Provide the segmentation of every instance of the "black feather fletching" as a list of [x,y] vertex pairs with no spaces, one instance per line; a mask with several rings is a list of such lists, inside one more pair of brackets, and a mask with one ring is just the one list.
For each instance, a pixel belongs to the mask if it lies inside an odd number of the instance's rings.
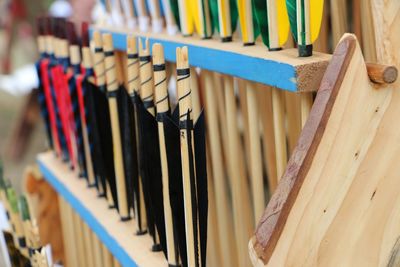
[[208,215],[208,188],[207,177],[206,154],[205,131],[205,125],[204,112],[201,113],[194,126],[194,144],[195,152],[194,152],[196,171],[196,179],[198,202],[199,227],[200,233],[201,262],[205,267],[206,259],[207,233]]
[[[88,137],[90,145],[90,149],[93,165],[94,172],[96,180],[96,185],[98,189],[101,182],[102,189],[105,190],[106,186],[106,180],[107,174],[104,159],[102,154],[102,150],[98,123],[99,123],[96,112],[95,102],[94,95],[96,90],[100,90],[95,85],[88,80],[88,75],[82,81],[82,90],[84,90],[84,99],[86,114],[86,121],[88,132]],[[104,192],[100,196],[105,196]]]
[[[206,260],[207,227],[208,217],[208,199],[205,145],[205,130],[204,113],[202,112],[195,125],[188,128],[187,137],[188,135],[187,143],[191,144],[191,137],[190,130],[194,127],[194,158],[190,156],[192,202],[193,216],[193,225],[199,223],[200,239],[200,255],[198,255],[198,251],[197,227],[194,227],[194,235],[193,239],[195,243],[196,253],[196,257],[201,257],[202,266],[205,266]],[[176,238],[182,262],[182,266],[187,266],[187,257],[184,207],[183,188],[180,143],[179,114],[179,107],[178,105],[170,118],[168,115],[164,121],[164,132],[167,155],[169,178],[170,201],[171,205],[174,226],[177,236]],[[188,146],[190,150],[188,155],[193,155],[190,144]],[[194,172],[194,166],[196,166],[196,172]]]
[[121,85],[117,92],[118,111],[119,117],[121,138],[122,150],[123,150],[124,168],[126,184],[126,192],[129,210],[132,206],[133,200],[133,189],[132,189],[134,177],[135,175],[137,178],[138,172],[137,159],[135,151],[136,149],[136,145],[134,131],[134,117],[131,111],[132,109],[132,104],[129,98],[129,96],[125,88]]
[[[160,239],[161,248],[166,256],[166,244],[163,206],[162,191],[162,181],[161,170],[160,153],[158,139],[158,125],[153,115],[146,110],[142,102],[138,100],[136,105],[138,114],[139,138],[139,151],[141,180],[143,188],[148,224],[148,229],[154,240],[156,232],[155,233],[156,228]],[[158,245],[155,241],[154,245]]]
[[181,164],[180,139],[179,122],[179,109],[178,107],[174,110],[172,117],[166,116],[163,123],[164,129],[164,134],[168,166],[170,202],[173,220],[173,225],[176,235],[175,242],[178,246],[177,252],[179,253],[182,262],[182,266],[187,266],[186,234],[185,230],[184,204],[183,195],[182,171]]
[[111,193],[115,207],[118,208],[118,204],[116,186],[114,167],[113,150],[113,146],[111,128],[110,116],[107,95],[105,86],[102,86],[96,89],[98,90],[93,90],[94,108],[96,114],[97,126],[98,133],[99,135],[102,160],[107,181],[110,187]]

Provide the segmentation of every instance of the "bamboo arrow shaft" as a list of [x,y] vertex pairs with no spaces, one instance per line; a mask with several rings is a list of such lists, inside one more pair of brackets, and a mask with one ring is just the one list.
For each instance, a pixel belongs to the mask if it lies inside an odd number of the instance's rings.
[[[190,72],[188,60],[187,47],[181,48],[177,48],[177,86],[179,102],[179,108],[180,124],[187,126],[181,126],[180,135],[181,154],[182,166],[183,192],[184,196],[185,218],[186,243],[187,249],[187,258],[188,266],[201,266],[199,254],[200,255],[199,251],[196,251],[195,244],[196,237],[195,236],[195,229],[196,227],[199,234],[198,227],[197,221],[193,226],[193,213],[198,211],[193,210],[193,199],[192,194],[196,194],[196,192],[192,192],[192,182],[191,165],[195,162],[190,162],[190,158],[194,159],[194,154],[190,155],[194,148],[193,141],[193,130],[187,127],[193,122],[192,113],[192,108],[190,84]],[[199,243],[196,248],[200,248]],[[198,235],[196,240],[199,240]],[[191,137],[188,136],[189,133]]]
[[150,54],[149,40],[146,38],[146,44],[144,48],[142,42],[139,38],[139,57],[140,63],[139,67],[140,71],[140,82],[141,80],[140,87],[141,85],[140,91],[140,95],[144,105],[148,112],[155,116],[154,99],[154,90],[153,75],[151,59]]
[[[127,41],[127,81],[128,91],[131,98],[139,97],[140,93],[140,85],[139,62],[139,58],[137,49],[136,38],[133,36],[128,36]],[[143,234],[147,226],[145,205],[144,204],[144,199],[143,190],[141,182],[141,175],[138,171],[138,179],[139,179],[137,191],[138,193],[134,201],[135,209],[134,207],[136,220],[137,234]],[[135,124],[134,127],[137,147],[136,145],[137,152],[138,162],[140,162],[139,154],[139,137],[138,118],[137,113],[133,110]]]
[[[96,75],[96,83],[98,87],[103,88],[105,85],[106,79],[105,74],[104,57],[102,39],[100,33],[96,31],[96,32],[93,33],[93,38],[95,46],[94,53],[94,71]],[[114,207],[114,201],[112,197],[110,184],[107,180],[106,182],[106,195],[109,207]]]
[[[82,131],[83,142],[84,154],[86,161],[86,170],[88,178],[88,185],[95,185],[95,178],[93,164],[90,150],[90,146],[87,127],[86,120],[85,110],[80,110],[80,116]],[[78,67],[81,62],[79,47],[78,45],[70,45],[71,66],[78,65]],[[79,92],[77,87],[78,101],[84,101],[83,88],[81,92]],[[83,102],[80,106],[84,106]],[[84,59],[89,60],[88,57]]]
[[[166,242],[167,245],[168,261],[170,265],[177,266],[179,262],[176,252],[174,243],[174,230],[172,218],[172,213],[170,200],[169,183],[168,166],[167,155],[164,132],[164,125],[160,118],[158,121],[158,128],[160,152],[161,166],[162,175],[163,193],[164,216],[165,220]],[[161,119],[163,115],[168,115],[170,111],[169,104],[169,99],[167,87],[167,82],[165,62],[163,48],[160,44],[153,44],[153,62],[155,94],[157,113]]]
[[105,64],[108,96],[112,134],[114,157],[114,161],[116,181],[119,212],[122,221],[130,219],[130,217],[126,191],[126,186],[122,148],[120,128],[118,109],[118,106],[116,96],[118,88],[118,83],[116,73],[116,65],[112,42],[112,38],[110,34],[104,34],[103,37],[104,43],[103,47],[105,55]]

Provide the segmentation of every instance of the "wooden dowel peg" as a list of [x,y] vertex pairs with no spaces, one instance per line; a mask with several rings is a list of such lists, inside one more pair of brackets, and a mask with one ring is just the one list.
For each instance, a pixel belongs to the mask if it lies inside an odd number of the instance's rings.
[[366,63],[368,75],[371,81],[378,84],[387,84],[394,83],[396,80],[398,75],[398,71],[396,67],[395,66],[379,64],[375,63]]

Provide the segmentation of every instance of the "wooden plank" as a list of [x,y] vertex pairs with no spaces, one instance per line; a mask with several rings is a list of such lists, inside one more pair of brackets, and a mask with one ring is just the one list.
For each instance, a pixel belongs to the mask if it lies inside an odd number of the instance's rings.
[[41,172],[45,178],[66,201],[89,227],[95,233],[98,238],[121,264],[123,266],[167,266],[166,260],[161,252],[153,253],[148,248],[152,246],[152,241],[149,235],[138,236],[134,235],[135,227],[134,219],[127,222],[121,222],[118,214],[115,209],[109,209],[107,202],[103,199],[97,197],[97,191],[93,188],[88,188],[85,180],[79,179],[76,173],[72,171],[58,159],[54,157],[53,152],[46,152],[38,155],[38,161]]
[[[309,118],[300,137],[299,144],[289,162],[287,169],[258,226],[250,251],[255,265],[284,266],[385,266],[397,255],[396,242],[400,235],[400,200],[399,196],[400,180],[398,179],[400,154],[400,127],[393,127],[400,111],[400,98],[399,83],[379,89],[370,82],[359,45],[353,35],[345,35],[337,48],[323,80]],[[394,16],[385,17],[385,22],[392,25],[399,21],[399,7]],[[385,54],[399,53],[399,42],[393,44]]]
[[[216,39],[204,40],[194,37],[187,38],[177,35],[172,36],[165,33],[148,33],[138,32],[126,29],[119,29],[107,27],[92,27],[89,34],[93,35],[93,30],[99,30],[103,33],[111,33],[113,38],[114,46],[116,49],[126,51],[126,37],[128,33],[133,34],[138,37],[148,37],[151,46],[157,42],[162,44],[164,48],[166,60],[176,62],[176,48],[184,45],[188,46],[189,52],[191,56],[191,66],[201,67],[200,68],[218,72],[229,75],[291,91],[315,91],[318,87],[331,56],[323,53],[314,52],[312,57],[300,58],[299,59],[297,49],[286,49],[279,51],[269,52],[261,43],[251,47],[244,47],[239,40],[234,42],[227,43],[223,43]],[[209,60],[213,58],[217,58],[220,60]]]

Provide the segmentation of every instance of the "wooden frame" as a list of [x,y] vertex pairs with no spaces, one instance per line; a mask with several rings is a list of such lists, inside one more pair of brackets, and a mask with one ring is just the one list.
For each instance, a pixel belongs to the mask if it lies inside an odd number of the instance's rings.
[[399,95],[395,85],[379,86],[370,82],[362,53],[355,37],[349,34],[344,36],[336,49],[322,82],[308,120],[299,139],[298,144],[289,162],[285,172],[259,223],[255,234],[249,244],[250,255],[254,266],[279,266],[283,265],[322,266],[374,266],[386,264],[397,254],[397,241],[400,231],[396,226],[400,221],[397,210],[400,201],[396,198],[399,183],[395,173],[400,172],[396,159],[400,158],[398,142],[394,141],[400,134],[398,127],[392,127],[393,119],[398,115],[396,101]]

